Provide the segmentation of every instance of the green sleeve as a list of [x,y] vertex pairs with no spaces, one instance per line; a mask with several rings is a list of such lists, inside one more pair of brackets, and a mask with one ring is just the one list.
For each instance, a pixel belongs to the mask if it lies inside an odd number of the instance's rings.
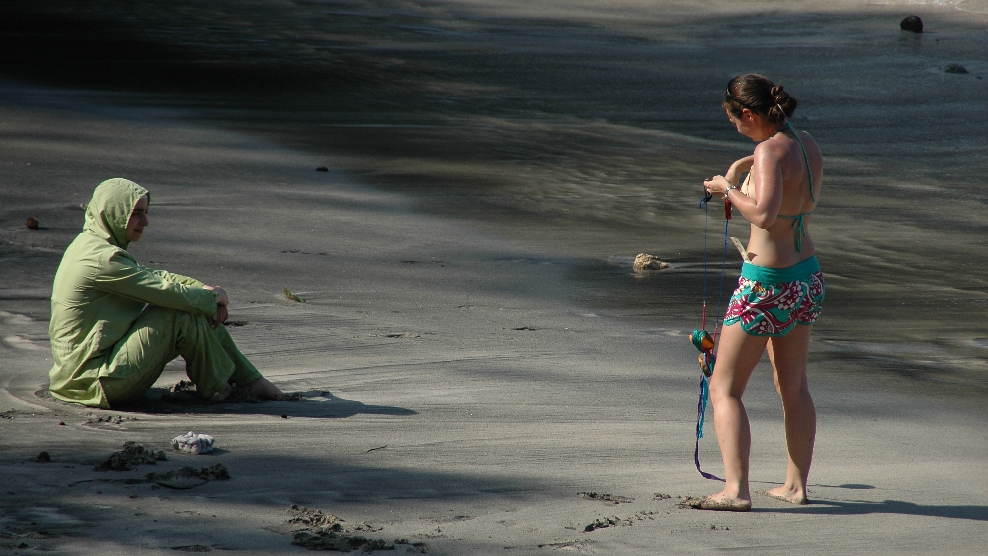
[[[188,312],[212,315],[216,313],[216,298],[212,292],[202,289],[201,282],[182,276],[147,268],[139,264],[122,251],[116,251],[101,263],[101,268],[94,278],[94,288],[98,290],[154,305]],[[172,281],[171,277],[189,282]]]
[[202,288],[205,284],[197,279],[170,272],[163,270],[157,270],[151,269],[152,272],[167,281],[184,285]]

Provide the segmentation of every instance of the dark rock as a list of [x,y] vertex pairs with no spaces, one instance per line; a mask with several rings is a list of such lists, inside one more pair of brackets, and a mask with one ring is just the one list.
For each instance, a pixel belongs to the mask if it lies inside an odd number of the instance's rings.
[[943,68],[943,71],[947,73],[960,74],[968,74],[969,72],[965,67],[959,64],[951,63]]
[[32,217],[28,217],[26,220],[26,227],[30,229],[38,229],[39,225],[39,221],[36,218]]
[[46,451],[42,451],[42,452],[38,454],[37,458],[36,458],[39,463],[50,463],[51,459],[50,454]]
[[316,168],[316,171],[323,172],[328,172],[328,168],[324,166],[321,166]]
[[165,461],[167,458],[163,451],[148,450],[142,445],[129,441],[124,443],[123,450],[112,454],[108,460],[94,467],[94,470],[101,471],[113,470],[114,471],[120,471],[129,470],[141,464],[149,464],[154,465],[158,461]]
[[912,15],[903,19],[900,23],[900,29],[904,31],[908,31],[916,33],[923,33],[923,22],[920,17]]
[[223,465],[218,463],[211,466],[198,468],[190,467],[179,468],[162,474],[150,473],[146,476],[147,481],[171,488],[178,489],[189,489],[206,483],[211,480],[227,480],[231,478],[227,468]]
[[350,552],[360,548],[363,552],[371,552],[379,550],[395,551],[394,543],[389,543],[381,539],[371,539],[359,536],[342,535],[332,531],[316,531],[302,530],[294,533],[292,544],[314,550],[323,550],[343,552]]

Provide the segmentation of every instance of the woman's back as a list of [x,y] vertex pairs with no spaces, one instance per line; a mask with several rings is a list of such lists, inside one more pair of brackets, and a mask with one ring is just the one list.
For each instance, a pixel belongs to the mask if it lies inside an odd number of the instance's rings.
[[764,267],[785,268],[805,260],[814,254],[815,247],[809,233],[809,222],[819,194],[823,173],[822,156],[816,143],[808,133],[795,130],[787,126],[769,139],[759,144],[755,150],[755,162],[752,168],[753,196],[763,199],[778,197],[778,209],[774,220],[760,227],[753,223],[747,249],[754,263]]

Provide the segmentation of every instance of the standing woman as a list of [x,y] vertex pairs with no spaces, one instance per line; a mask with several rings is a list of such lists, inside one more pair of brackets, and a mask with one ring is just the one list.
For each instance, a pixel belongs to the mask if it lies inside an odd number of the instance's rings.
[[[747,511],[752,506],[749,485],[750,425],[741,399],[750,376],[766,349],[773,367],[774,381],[783,404],[788,463],[785,484],[760,493],[796,504],[807,504],[807,482],[815,438],[816,416],[807,381],[807,363],[811,326],[820,313],[826,287],[807,227],[819,196],[823,167],[820,150],[809,133],[795,130],[788,121],[797,106],[796,100],[769,79],[756,74],[743,74],[729,81],[723,100],[724,110],[738,132],[758,143],[752,155],[736,161],[724,176],[716,176],[704,182],[705,191],[729,200],[735,209],[752,224],[747,249],[751,262],[744,263],[739,284],[732,297],[719,338],[715,369],[710,381],[710,397],[713,404],[715,427],[725,469],[726,485],[721,492],[693,502],[694,507],[718,510]],[[746,172],[750,172],[742,190],[738,188],[738,179]]]

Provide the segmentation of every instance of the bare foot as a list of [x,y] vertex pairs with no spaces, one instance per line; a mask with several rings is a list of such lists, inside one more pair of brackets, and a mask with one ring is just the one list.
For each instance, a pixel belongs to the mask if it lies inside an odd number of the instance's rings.
[[289,396],[285,395],[282,391],[263,377],[248,385],[248,390],[251,395],[261,399],[279,401],[288,400]]
[[224,383],[222,387],[215,393],[209,397],[208,401],[216,403],[221,402],[225,400],[230,396],[233,391],[232,386],[228,383]]
[[721,492],[701,498],[685,498],[682,504],[697,509],[727,511],[745,512],[750,510],[752,505],[750,495],[744,496],[739,492],[725,488]]
[[696,509],[720,511],[746,512],[750,510],[752,505],[750,500],[746,500],[735,498],[708,496],[701,498],[692,498],[688,497],[683,500],[682,504]]
[[757,491],[759,494],[789,503],[800,505],[808,504],[809,502],[805,492],[802,492],[784,485],[771,489]]

